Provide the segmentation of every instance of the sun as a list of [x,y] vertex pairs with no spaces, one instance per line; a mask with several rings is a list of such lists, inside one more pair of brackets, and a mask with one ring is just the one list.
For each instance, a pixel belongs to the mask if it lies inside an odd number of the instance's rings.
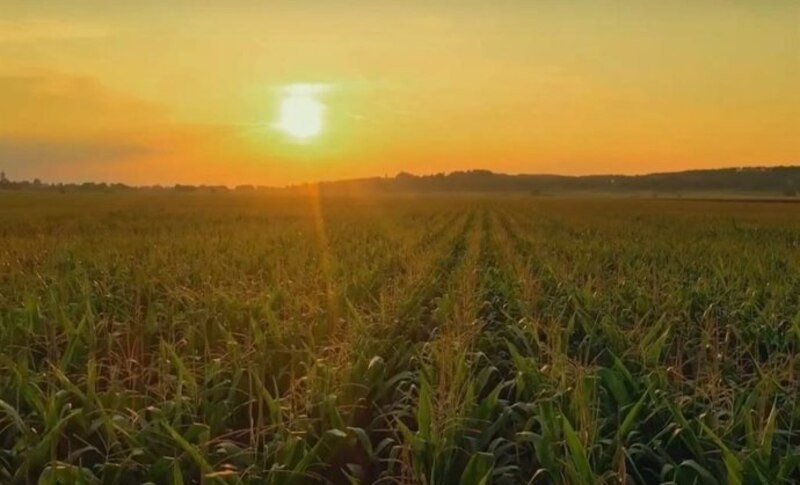
[[319,135],[324,130],[325,105],[316,98],[322,90],[321,86],[310,84],[294,84],[285,88],[279,107],[278,120],[273,126],[278,130],[299,141],[307,141]]

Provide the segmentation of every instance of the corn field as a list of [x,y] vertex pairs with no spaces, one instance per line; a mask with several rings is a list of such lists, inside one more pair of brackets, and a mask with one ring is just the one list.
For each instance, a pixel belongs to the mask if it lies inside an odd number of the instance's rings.
[[800,205],[788,203],[512,196],[341,197],[240,194],[18,194],[0,196],[0,484],[312,484],[316,483],[521,484],[778,484],[800,482]]

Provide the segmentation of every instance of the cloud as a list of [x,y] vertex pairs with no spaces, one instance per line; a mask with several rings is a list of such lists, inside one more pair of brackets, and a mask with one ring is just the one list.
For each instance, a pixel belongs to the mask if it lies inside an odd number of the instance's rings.
[[0,165],[11,165],[28,168],[43,168],[63,164],[90,162],[111,162],[152,155],[155,150],[151,147],[125,142],[102,141],[92,140],[69,140],[35,139],[8,137],[0,137]]
[[142,132],[165,121],[163,107],[107,88],[94,78],[70,75],[41,69],[26,69],[0,72],[0,103],[3,113],[0,119],[0,134],[21,137],[40,138],[55,134],[61,137],[78,138],[124,132]]
[[6,69],[0,69],[0,167],[15,178],[40,178],[51,181],[103,180],[145,184],[171,182],[207,183],[233,180],[246,161],[257,158],[242,148],[241,127],[222,124],[204,125],[173,121],[167,107],[110,88],[95,78],[68,74],[42,69]]
[[76,39],[86,39],[101,38],[108,35],[108,31],[98,26],[57,20],[37,19],[39,20],[18,20],[14,21],[0,20],[0,43],[25,43],[43,41],[58,41]]
[[42,69],[6,69],[0,71],[0,163],[0,168],[20,177],[38,177],[50,180],[71,180],[101,178],[113,180],[115,171],[123,165],[160,156],[168,147],[158,139],[172,128],[164,107],[109,88],[95,78],[68,74]]

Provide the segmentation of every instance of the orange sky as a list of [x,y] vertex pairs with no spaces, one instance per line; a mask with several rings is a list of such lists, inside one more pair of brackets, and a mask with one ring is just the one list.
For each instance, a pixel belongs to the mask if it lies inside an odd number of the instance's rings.
[[[706,167],[800,164],[800,2],[792,0],[622,1],[333,0],[72,2],[4,0],[0,9],[0,166],[12,178],[40,178],[50,181],[103,180],[140,184],[163,183],[284,184],[310,180],[393,174],[402,170],[421,173],[477,168],[516,173],[637,173]],[[300,83],[326,87],[314,98],[325,107],[322,133],[301,143],[276,127],[287,86]]]

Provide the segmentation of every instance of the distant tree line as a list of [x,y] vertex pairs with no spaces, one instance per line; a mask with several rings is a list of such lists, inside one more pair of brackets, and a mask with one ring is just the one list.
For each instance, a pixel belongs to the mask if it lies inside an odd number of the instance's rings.
[[417,176],[402,172],[395,177],[371,178],[321,183],[322,190],[329,193],[345,193],[357,190],[385,192],[524,192],[537,195],[564,192],[591,192],[618,193],[647,192],[676,195],[684,193],[713,192],[736,192],[795,197],[800,189],[800,166],[783,166],[779,167],[760,167],[732,168],[637,175],[601,175],[583,176],[531,175],[527,174],[511,175],[482,170],[461,171],[422,176]]
[[37,178],[32,181],[11,181],[4,172],[0,172],[0,190],[13,191],[40,191],[73,192],[122,192],[145,191],[204,192],[228,192],[232,191],[243,192],[273,190],[277,189],[262,186],[246,185],[240,185],[233,188],[223,185],[191,185],[177,184],[173,186],[156,185],[144,186],[132,186],[120,183],[91,182],[75,183],[46,183]]
[[[712,192],[736,192],[791,197],[796,197],[800,189],[800,166],[781,166],[777,167],[753,167],[700,170],[642,175],[607,175],[575,176],[519,174],[511,175],[482,170],[460,171],[420,176],[402,172],[394,177],[378,177],[318,183],[320,190],[329,194],[347,194],[360,191],[383,193],[491,192],[521,192],[539,195],[563,192],[595,192],[616,193],[647,192],[677,195],[685,193]],[[140,190],[186,192],[244,192],[267,191],[295,192],[306,190],[311,184],[296,185],[282,189],[251,185],[240,185],[232,188],[222,185],[187,185],[135,187],[118,183],[113,184],[88,182],[79,184],[45,183],[38,179],[31,181],[10,181],[4,173],[0,173],[0,190],[46,190],[64,192],[118,192]]]

